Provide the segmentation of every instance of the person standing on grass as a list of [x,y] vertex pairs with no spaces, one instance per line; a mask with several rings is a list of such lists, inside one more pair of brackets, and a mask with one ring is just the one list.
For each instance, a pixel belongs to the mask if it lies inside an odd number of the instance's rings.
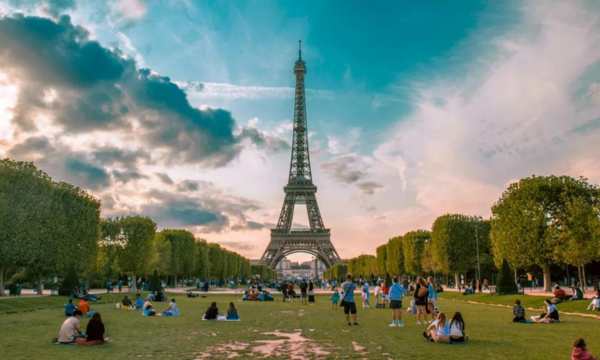
[[369,300],[370,295],[369,288],[369,284],[367,280],[366,279],[363,283],[362,290],[362,303],[363,309],[365,308],[369,308]]
[[356,289],[356,285],[353,280],[351,274],[347,274],[346,280],[342,285],[343,294],[342,303],[344,307],[344,311],[348,325],[358,325],[357,318],[357,311],[354,296],[354,290]]
[[416,307],[416,324],[419,325],[422,323],[425,324],[427,323],[425,318],[426,316],[426,310],[428,299],[428,294],[427,285],[424,279],[418,276],[416,284],[414,295],[414,299]]
[[312,304],[316,303],[315,302],[314,283],[310,280],[308,286],[308,302]]
[[432,320],[434,320],[436,316],[435,308],[437,307],[437,302],[438,296],[435,284],[434,285],[433,277],[429,276],[427,279],[428,299],[428,305],[432,318]]
[[301,303],[303,304],[307,304],[307,285],[305,281],[303,279],[300,284],[301,298]]
[[390,308],[392,309],[393,319],[389,326],[392,327],[404,327],[404,323],[402,320],[402,297],[405,295],[406,291],[402,285],[399,282],[397,277],[394,277],[392,285],[389,290]]

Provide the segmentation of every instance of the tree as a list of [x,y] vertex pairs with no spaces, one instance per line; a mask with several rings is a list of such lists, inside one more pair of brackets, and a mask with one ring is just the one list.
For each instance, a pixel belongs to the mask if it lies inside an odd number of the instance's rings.
[[28,273],[40,280],[41,290],[41,276],[51,274],[64,274],[73,267],[77,271],[87,270],[95,257],[99,226],[99,202],[81,189],[62,182],[53,182],[50,177],[30,163],[13,161],[9,159],[0,160],[0,236],[0,295],[4,294],[4,278],[8,269],[26,268]]
[[402,237],[398,236],[393,238],[388,241],[387,245],[386,256],[387,254],[386,263],[386,269],[387,273],[393,276],[400,275],[404,272],[404,263],[402,247]]
[[125,246],[120,250],[118,258],[120,267],[124,272],[128,272],[132,277],[132,285],[131,290],[136,292],[136,277],[146,270],[146,265],[151,258],[152,243],[156,230],[156,224],[150,218],[138,216],[119,218],[119,224],[124,236],[125,242]]
[[511,270],[506,260],[503,260],[500,271],[498,275],[496,290],[497,294],[501,295],[514,294],[518,293],[518,289],[516,284]]
[[404,262],[404,269],[407,274],[416,275],[420,274],[422,270],[421,265],[421,258],[425,245],[425,241],[428,241],[431,237],[431,233],[426,230],[418,230],[406,233],[402,238],[402,247]]
[[[535,265],[541,267],[544,275],[544,287],[549,292],[551,288],[550,266],[558,260],[573,262],[572,256],[580,256],[587,243],[594,240],[588,236],[586,229],[576,229],[590,215],[585,215],[585,211],[574,210],[578,206],[584,206],[586,202],[592,207],[597,206],[598,190],[581,178],[577,179],[566,176],[550,176],[544,177],[532,176],[511,184],[492,208],[492,244],[495,263],[499,264],[505,259],[515,268],[529,267]],[[568,259],[559,254],[567,252]]]
[[377,267],[378,269],[378,275],[383,276],[387,274],[386,266],[387,262],[387,244],[384,244],[376,248]]
[[554,258],[558,261],[571,265],[576,266],[578,270],[579,283],[585,287],[586,281],[584,267],[587,264],[598,258],[598,251],[600,247],[600,213],[598,203],[599,197],[597,191],[590,191],[590,197],[576,196],[566,200],[565,213],[560,218],[560,227],[556,236],[557,246],[555,247]]
[[439,217],[435,220],[432,227],[431,240],[431,245],[432,261],[440,271],[446,274],[454,273],[456,285],[459,285],[459,274],[464,273],[477,268],[477,245],[479,242],[479,259],[481,260],[483,254],[487,253],[489,249],[485,222],[477,218],[459,214],[448,214]]
[[195,240],[193,234],[187,230],[171,229],[165,229],[157,234],[157,240],[159,243],[164,239],[170,243],[170,258],[168,261],[168,273],[174,277],[175,286],[177,286],[177,278],[183,276],[188,276],[193,273],[195,256],[194,252],[195,248]]

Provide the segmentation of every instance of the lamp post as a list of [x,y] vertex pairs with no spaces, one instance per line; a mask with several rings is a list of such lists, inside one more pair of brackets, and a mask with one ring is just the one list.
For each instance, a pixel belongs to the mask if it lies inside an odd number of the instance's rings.
[[478,232],[479,224],[482,219],[480,216],[476,216],[475,219],[476,220],[475,229],[476,250],[477,268],[477,275],[478,281],[481,281],[480,257],[479,254],[479,241]]

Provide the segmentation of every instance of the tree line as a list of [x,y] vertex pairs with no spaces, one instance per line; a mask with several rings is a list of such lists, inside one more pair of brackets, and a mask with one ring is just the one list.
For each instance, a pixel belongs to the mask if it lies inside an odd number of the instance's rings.
[[56,182],[31,163],[2,159],[0,163],[0,296],[5,295],[5,284],[8,278],[19,276],[28,279],[34,279],[41,285],[43,280],[55,276],[61,278],[68,273],[75,273],[85,279],[107,279],[125,275],[132,278],[135,286],[135,278],[155,272],[175,285],[179,279],[228,280],[242,281],[254,275],[259,275],[266,280],[273,278],[273,271],[261,265],[251,265],[248,259],[217,244],[198,239],[189,231],[180,229],[166,229],[157,231],[157,225],[151,218],[140,216],[130,216],[102,219],[100,215],[101,205],[99,201],[82,189],[63,182]]
[[336,265],[327,271],[326,276],[333,279],[342,278],[348,272],[361,277],[432,274],[440,274],[454,277],[455,284],[459,283],[459,277],[468,273],[480,280],[484,274],[496,273],[505,261],[514,271],[538,269],[543,273],[544,288],[549,291],[552,283],[550,266],[556,265],[577,267],[579,284],[586,284],[585,264],[600,260],[600,191],[598,186],[588,183],[586,179],[563,176],[532,176],[511,184],[492,207],[490,220],[462,214],[446,214],[435,219],[430,230],[409,231],[403,235],[394,237],[376,249],[376,255],[362,255]]

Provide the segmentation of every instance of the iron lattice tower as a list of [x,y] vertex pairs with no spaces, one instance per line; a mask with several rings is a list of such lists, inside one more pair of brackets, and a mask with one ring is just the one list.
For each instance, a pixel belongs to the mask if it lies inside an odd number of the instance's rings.
[[[293,129],[292,148],[288,184],[284,187],[285,197],[276,228],[271,229],[271,240],[261,259],[263,263],[273,268],[286,256],[298,252],[310,253],[324,263],[328,268],[341,260],[330,240],[330,230],[325,228],[315,196],[317,188],[313,183],[309,154],[304,80],[306,73],[306,66],[302,58],[301,47],[299,47],[298,59],[293,67],[296,78]],[[296,204],[303,204],[307,207],[309,229],[293,229],[294,208]]]

